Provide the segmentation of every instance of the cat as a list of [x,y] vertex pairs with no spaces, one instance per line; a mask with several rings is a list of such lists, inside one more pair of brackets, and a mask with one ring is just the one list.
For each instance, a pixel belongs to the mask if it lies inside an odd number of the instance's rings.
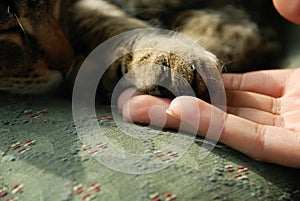
[[[275,61],[282,53],[283,48],[279,30],[283,30],[281,21],[272,7],[271,1],[217,0],[208,1],[202,0],[158,0],[154,1],[146,0],[0,0],[0,90],[21,93],[33,93],[47,91],[56,87],[64,80],[74,80],[81,63],[90,52],[100,44],[114,36],[132,30],[157,27],[172,30],[189,37],[204,48],[201,55],[195,55],[192,51],[182,52],[178,41],[178,48],[170,52],[147,50],[148,45],[173,38],[168,36],[157,34],[150,38],[146,38],[138,34],[128,39],[127,43],[132,46],[137,46],[146,51],[132,52],[121,57],[108,69],[100,84],[101,94],[109,94],[118,80],[129,71],[147,63],[150,67],[140,74],[129,76],[128,83],[138,88],[141,92],[164,97],[172,97],[168,90],[154,84],[145,83],[145,79],[153,83],[158,79],[163,79],[168,82],[169,87],[177,90],[178,95],[184,95],[186,86],[174,76],[174,72],[181,74],[194,89],[197,96],[207,100],[207,88],[201,76],[193,71],[198,68],[204,69],[204,72],[210,72],[209,68],[216,69],[221,75],[222,71],[233,72],[242,72],[263,67],[273,67]],[[195,57],[196,63],[187,63],[175,53],[180,52]]]

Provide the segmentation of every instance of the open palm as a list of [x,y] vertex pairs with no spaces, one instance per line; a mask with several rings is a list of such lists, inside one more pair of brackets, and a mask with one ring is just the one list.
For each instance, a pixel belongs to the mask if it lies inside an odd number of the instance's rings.
[[[199,99],[192,97],[185,96],[176,98],[172,101],[167,99],[136,93],[134,97],[127,96],[134,89],[129,89],[122,94],[119,99],[119,106],[125,119],[136,122],[150,123],[149,115],[152,107],[159,105],[163,111],[167,110],[165,127],[179,128],[180,122],[186,122],[189,126],[198,125],[202,125],[198,128],[200,136],[205,134],[210,123],[212,110],[216,111],[225,117],[224,127],[221,136],[219,140],[225,144],[250,156],[258,160],[294,167],[300,167],[300,69],[290,69],[286,70],[259,71],[243,74],[223,74],[224,85],[226,90],[228,107],[226,113]],[[190,122],[196,121],[192,113],[184,112],[184,116],[182,116],[181,110],[195,112],[189,109],[191,101],[196,101],[200,110],[204,115],[200,119],[200,124],[194,124]]]
[[264,161],[276,163],[289,166],[300,167],[300,83],[299,79],[300,73],[300,69],[295,70],[284,70],[262,71],[238,75],[234,74],[224,75],[224,84],[227,92],[228,108],[227,124],[221,138],[224,143],[257,159]]

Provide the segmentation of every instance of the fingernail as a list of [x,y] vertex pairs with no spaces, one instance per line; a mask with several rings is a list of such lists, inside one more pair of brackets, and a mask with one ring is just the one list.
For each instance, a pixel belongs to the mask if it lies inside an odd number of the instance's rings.
[[167,108],[165,112],[170,115],[173,116],[175,115],[172,109],[171,108]]
[[200,119],[200,113],[199,108],[197,104],[196,98],[192,97],[185,96],[181,96],[174,99],[166,110],[166,113],[180,120],[180,130],[188,131],[189,132],[195,135],[198,131]]
[[176,100],[179,98],[177,98],[175,99],[171,102],[169,106],[166,110],[165,112],[170,115],[173,116],[179,116],[181,112],[180,104],[179,100]]
[[193,97],[183,96],[182,96],[174,99],[170,104],[166,111],[167,114],[177,117],[182,118],[189,120],[199,116],[200,111],[197,103],[197,99]]

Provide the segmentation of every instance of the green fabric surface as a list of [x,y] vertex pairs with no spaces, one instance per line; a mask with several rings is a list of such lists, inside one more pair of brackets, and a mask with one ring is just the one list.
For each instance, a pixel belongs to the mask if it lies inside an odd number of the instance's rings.
[[[5,200],[12,196],[21,200],[84,200],[87,195],[94,195],[93,200],[157,200],[158,196],[162,200],[170,200],[171,196],[177,199],[172,200],[300,200],[300,170],[268,164],[258,162],[221,144],[217,145],[209,155],[203,160],[199,158],[199,153],[206,151],[202,145],[203,139],[197,137],[186,153],[179,157],[166,153],[162,156],[153,156],[163,161],[163,156],[170,159],[179,158],[175,163],[166,168],[156,172],[147,174],[129,174],[116,171],[106,167],[92,157],[93,148],[84,147],[74,127],[72,112],[71,101],[57,96],[21,96],[0,94],[0,188],[2,192],[2,198],[0,192],[0,200]],[[157,133],[153,138],[142,140],[136,139],[121,132],[111,118],[110,107],[97,105],[96,109],[100,127],[107,132],[106,134],[113,144],[122,149],[137,153],[150,152],[161,149],[169,143],[171,138],[178,134],[174,131],[159,131],[146,127],[123,122],[120,116],[114,117],[129,128],[134,128],[138,132]],[[141,168],[146,168],[141,160],[139,164]],[[239,172],[240,165],[247,169]],[[238,174],[248,176],[239,179]],[[31,146],[25,146],[27,142],[32,142]],[[102,151],[110,151],[109,147]],[[16,143],[20,142],[19,149]],[[29,147],[29,150],[22,150]]]

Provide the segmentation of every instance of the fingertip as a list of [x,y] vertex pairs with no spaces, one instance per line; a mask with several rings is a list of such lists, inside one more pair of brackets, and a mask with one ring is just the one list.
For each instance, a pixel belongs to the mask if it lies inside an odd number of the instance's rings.
[[172,100],[169,106],[166,110],[166,113],[171,116],[178,117],[180,116],[180,112],[181,110],[180,105],[178,101],[178,98],[176,98]]
[[117,104],[117,108],[118,106],[119,111],[122,111],[122,109],[124,105],[130,98],[134,96],[142,94],[136,89],[134,88],[130,88],[128,89],[127,89],[123,92],[121,94],[118,99]]
[[[120,110],[124,120],[130,122],[148,123],[149,122],[148,117],[148,110],[147,104],[145,100],[145,95],[140,95],[142,96],[133,96],[135,97],[129,96],[125,97],[127,100],[122,103],[121,110]],[[127,95],[129,94],[125,94],[125,96]]]
[[132,122],[145,123],[147,124],[150,123],[150,119],[149,115],[151,111],[151,108],[158,106],[164,108],[160,110],[165,111],[168,106],[169,106],[170,101],[169,99],[154,97],[156,96],[144,95],[140,95],[142,94],[134,96],[128,98],[128,96],[127,95],[127,100],[122,103],[120,103],[121,112],[124,119],[124,120]]
[[175,99],[171,102],[169,107],[165,112],[174,118],[180,119],[183,122],[189,125],[190,127],[189,131],[196,132],[200,135],[209,137],[209,138],[214,140],[218,140],[220,136],[219,135],[222,131],[226,115],[226,112],[202,100],[195,97],[187,96],[183,96]]
[[166,110],[166,113],[172,116],[179,117],[181,116],[183,108],[184,110],[188,104],[190,97],[186,96],[181,96],[179,97],[178,97],[172,100],[169,106]]
[[175,118],[181,119],[183,121],[189,124],[194,128],[198,128],[198,125],[200,121],[200,114],[201,100],[194,97],[188,96],[182,96],[174,99],[170,104],[166,111],[167,114]]
[[199,113],[199,104],[201,101],[201,100],[195,97],[189,96],[181,96],[172,100],[169,106],[166,110],[166,113],[173,116],[179,117],[183,116],[182,115],[183,110],[185,114],[195,115],[198,111]]
[[122,107],[118,108],[120,109],[120,114],[121,112],[124,121],[132,122],[131,116],[130,113],[130,100],[126,100],[128,101],[124,101],[122,104]]

